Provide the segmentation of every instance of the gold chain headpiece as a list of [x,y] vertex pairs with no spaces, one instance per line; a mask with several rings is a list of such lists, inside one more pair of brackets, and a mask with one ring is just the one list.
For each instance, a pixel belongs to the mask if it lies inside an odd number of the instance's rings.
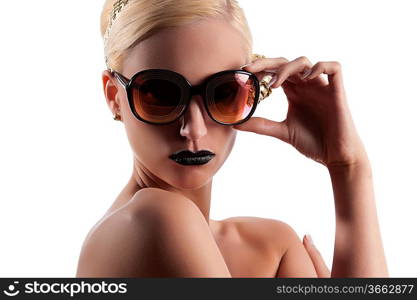
[[[115,20],[120,13],[123,8],[128,4],[129,0],[117,0],[113,5],[113,9],[110,15],[110,20],[103,38],[104,46],[105,47],[106,47],[108,38],[110,34],[111,28]],[[106,54],[105,59],[107,67],[109,67],[108,64],[108,59]]]
[[[105,48],[107,45],[107,41],[110,34],[111,28],[115,21],[118,16],[124,7],[128,4],[129,0],[118,0],[113,4],[113,8],[110,17],[109,23],[103,38],[104,46]],[[260,83],[260,95],[258,103],[266,98],[271,94],[272,90],[268,85],[272,78],[272,75],[265,75]],[[252,60],[255,60],[259,58],[265,58],[265,56],[258,54],[252,54]],[[105,60],[106,66],[110,69],[108,62],[108,58],[105,54]]]

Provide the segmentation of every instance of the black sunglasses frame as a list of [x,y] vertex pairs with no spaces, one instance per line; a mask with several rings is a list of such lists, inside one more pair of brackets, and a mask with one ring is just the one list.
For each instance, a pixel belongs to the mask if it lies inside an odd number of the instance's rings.
[[[121,74],[113,70],[109,70],[113,76],[115,76],[125,89],[131,111],[138,120],[153,125],[165,125],[173,123],[181,117],[185,112],[187,110],[193,95],[198,95],[202,96],[206,111],[212,120],[219,124],[228,126],[240,124],[246,122],[252,116],[256,109],[257,105],[260,101],[259,99],[260,93],[260,84],[258,79],[255,74],[240,69],[234,70],[227,70],[218,72],[207,77],[202,84],[194,86],[182,75],[174,71],[165,69],[146,69],[134,74],[130,80]],[[171,121],[165,122],[153,122],[143,119],[135,110],[131,91],[133,87],[133,83],[137,77],[142,75],[145,73],[152,73],[150,72],[156,73],[160,72],[165,74],[160,78],[166,78],[167,74],[176,78],[176,82],[179,86],[182,92],[186,90],[186,95],[185,104],[183,110],[176,118]],[[228,73],[238,73],[248,75],[253,80],[255,87],[255,95],[254,104],[249,114],[243,120],[233,123],[224,123],[217,120],[212,116],[208,108],[208,89],[210,82],[214,79]]]

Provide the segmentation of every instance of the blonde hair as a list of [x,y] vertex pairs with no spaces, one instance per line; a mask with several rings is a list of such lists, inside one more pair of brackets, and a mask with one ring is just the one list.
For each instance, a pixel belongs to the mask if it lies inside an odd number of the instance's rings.
[[[242,33],[245,41],[245,46],[248,52],[248,57],[251,61],[252,45],[252,37],[244,12],[236,0],[130,0],[122,9],[112,24],[104,45],[104,52],[106,64],[109,69],[120,70],[122,65],[123,59],[129,50],[159,30],[168,27],[175,27],[188,24],[197,21],[209,18],[222,18],[229,21],[232,26]],[[101,34],[104,40],[111,17],[113,5],[117,0],[106,0],[104,4],[101,16]]]

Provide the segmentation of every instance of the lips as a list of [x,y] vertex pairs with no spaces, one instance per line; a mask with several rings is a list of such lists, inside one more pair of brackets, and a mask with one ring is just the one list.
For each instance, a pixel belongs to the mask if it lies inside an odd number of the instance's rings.
[[192,152],[188,150],[180,150],[170,155],[170,158],[179,157],[194,157],[211,155],[215,155],[215,154],[207,150],[201,150],[197,152]]
[[196,152],[192,152],[188,150],[180,150],[170,155],[169,158],[180,164],[185,165],[197,165],[204,164],[210,161],[215,155],[215,154],[210,151],[206,150],[201,150]]

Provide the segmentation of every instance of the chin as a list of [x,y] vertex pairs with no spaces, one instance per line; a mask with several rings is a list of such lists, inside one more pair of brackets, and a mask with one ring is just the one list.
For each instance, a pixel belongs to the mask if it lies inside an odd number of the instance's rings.
[[162,177],[166,182],[174,187],[181,189],[196,189],[201,187],[209,183],[214,175],[214,160],[206,164],[202,165],[182,165],[170,160],[173,163],[169,163],[169,168]]

